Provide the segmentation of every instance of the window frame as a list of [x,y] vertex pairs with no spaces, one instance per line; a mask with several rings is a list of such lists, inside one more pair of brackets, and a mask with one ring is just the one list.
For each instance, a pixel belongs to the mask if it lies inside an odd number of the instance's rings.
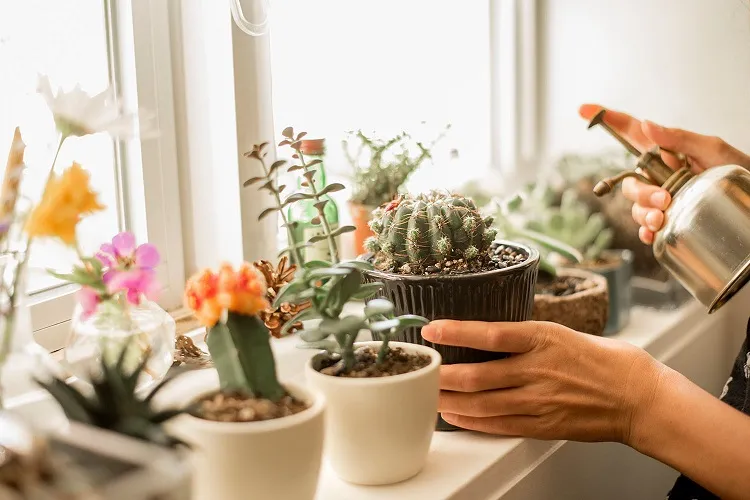
[[[157,271],[162,287],[159,304],[169,311],[179,308],[185,279],[179,191],[177,180],[178,171],[169,26],[168,2],[161,0],[105,0],[105,8],[109,42],[111,79],[127,110],[142,109],[151,112],[159,135],[142,141],[115,142],[118,169],[120,226],[134,232],[140,241],[149,241],[159,248],[162,259]],[[28,297],[35,340],[51,352],[65,347],[75,303],[74,297],[77,287],[73,285],[65,285]]]

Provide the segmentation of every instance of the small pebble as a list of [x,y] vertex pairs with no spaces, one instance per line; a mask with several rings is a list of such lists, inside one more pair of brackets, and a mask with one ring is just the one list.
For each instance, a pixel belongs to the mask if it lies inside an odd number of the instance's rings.
[[426,273],[425,274],[431,273],[435,273],[439,272],[439,267],[435,266],[429,266],[425,269]]

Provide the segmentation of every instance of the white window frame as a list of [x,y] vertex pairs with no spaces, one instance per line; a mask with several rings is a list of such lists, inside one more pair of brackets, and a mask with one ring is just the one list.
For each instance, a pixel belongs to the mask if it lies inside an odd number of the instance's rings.
[[[162,259],[157,271],[162,287],[159,302],[166,310],[173,310],[180,307],[184,281],[184,265],[178,177],[178,172],[173,93],[172,66],[169,26],[168,2],[163,0],[107,0],[105,3],[111,48],[111,74],[117,77],[114,83],[127,108],[147,110],[153,113],[158,135],[140,142],[136,140],[116,144],[115,150],[118,157],[118,179],[120,195],[118,206],[121,215],[120,226],[135,233],[139,241],[149,241],[159,248]],[[29,299],[35,340],[49,350],[54,351],[65,347],[74,305],[75,286],[63,286],[34,295]],[[127,161],[138,156],[141,161]],[[103,242],[112,235],[102,235]]]

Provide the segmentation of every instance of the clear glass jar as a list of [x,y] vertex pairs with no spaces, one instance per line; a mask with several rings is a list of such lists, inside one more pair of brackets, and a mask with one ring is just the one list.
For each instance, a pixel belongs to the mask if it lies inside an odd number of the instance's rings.
[[176,328],[174,319],[154,302],[143,299],[140,305],[122,308],[110,308],[100,305],[94,314],[84,319],[80,305],[76,306],[73,317],[71,331],[65,350],[65,367],[78,377],[86,379],[99,370],[103,356],[108,363],[116,362],[123,350],[127,349],[125,357],[125,370],[133,370],[147,355],[149,359],[139,384],[141,390],[163,379],[172,363]]

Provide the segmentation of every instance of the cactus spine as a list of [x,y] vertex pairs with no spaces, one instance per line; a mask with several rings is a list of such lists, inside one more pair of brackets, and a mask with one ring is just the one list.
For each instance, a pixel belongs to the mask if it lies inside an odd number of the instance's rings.
[[458,195],[438,192],[433,192],[415,196],[407,195],[375,210],[370,225],[375,235],[367,240],[366,244],[368,251],[375,253],[379,266],[385,268],[397,268],[408,272],[411,267],[420,267],[431,266],[451,258],[462,258],[468,261],[473,261],[487,254],[489,248],[496,235],[496,230],[491,228],[492,217],[483,218],[472,200]]

